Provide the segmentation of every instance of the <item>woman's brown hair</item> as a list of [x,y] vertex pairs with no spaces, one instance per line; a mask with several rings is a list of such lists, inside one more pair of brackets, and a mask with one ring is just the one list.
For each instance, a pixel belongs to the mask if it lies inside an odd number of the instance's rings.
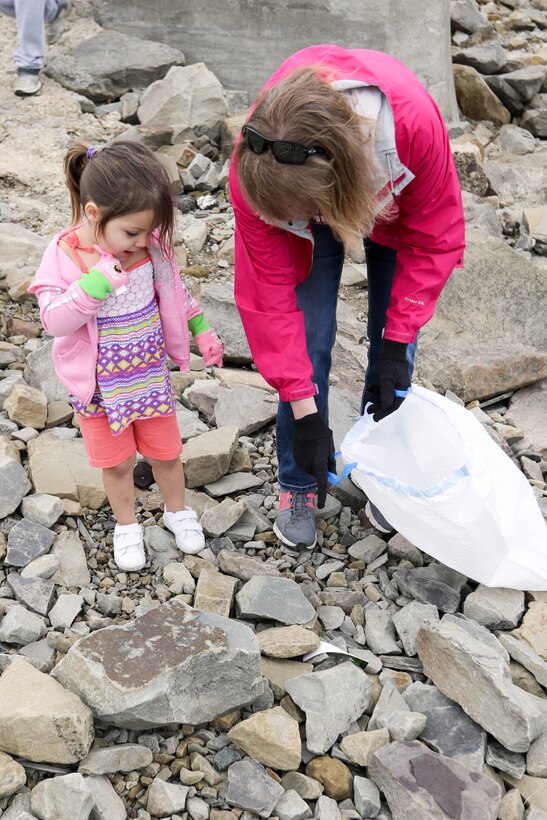
[[91,201],[99,207],[100,215],[96,227],[100,235],[112,219],[133,213],[150,210],[154,215],[153,225],[159,230],[159,239],[162,246],[169,248],[172,244],[174,221],[174,206],[172,190],[167,174],[161,162],[151,150],[139,143],[128,141],[117,141],[89,155],[88,146],[81,142],[76,143],[66,154],[64,160],[65,180],[70,193],[73,225],[81,219],[86,204]]
[[267,219],[282,221],[295,217],[309,218],[319,213],[340,239],[349,247],[361,241],[363,236],[369,233],[378,214],[376,195],[378,187],[376,183],[377,167],[373,144],[367,133],[367,122],[355,112],[345,95],[333,88],[321,67],[311,67],[296,70],[262,94],[247,124],[268,138],[300,143],[308,147],[320,146],[328,156],[317,154],[309,156],[303,165],[280,164],[269,149],[258,155],[252,152],[245,139],[240,140],[237,150],[238,174],[243,193],[252,208]]

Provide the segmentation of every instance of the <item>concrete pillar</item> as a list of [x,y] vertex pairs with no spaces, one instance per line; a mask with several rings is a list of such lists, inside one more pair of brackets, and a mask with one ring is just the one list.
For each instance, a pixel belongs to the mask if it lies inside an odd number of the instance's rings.
[[103,26],[145,39],[156,40],[182,50],[188,63],[203,62],[215,73],[225,88],[247,90],[252,99],[269,75],[293,52],[313,44],[334,43],[351,48],[357,47],[372,48],[392,54],[403,61],[422,79],[447,119],[458,119],[451,66],[449,0],[305,0],[152,0],[94,0],[95,17]]

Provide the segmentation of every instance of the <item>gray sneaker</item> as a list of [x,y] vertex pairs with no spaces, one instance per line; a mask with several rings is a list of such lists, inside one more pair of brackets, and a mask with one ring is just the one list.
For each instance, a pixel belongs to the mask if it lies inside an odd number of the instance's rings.
[[312,549],[316,543],[315,493],[303,491],[296,492],[281,492],[279,510],[273,528],[274,532],[283,543],[291,547],[299,549]]
[[42,87],[42,83],[38,74],[28,73],[18,73],[14,87],[14,93],[18,96],[30,96],[39,92]]

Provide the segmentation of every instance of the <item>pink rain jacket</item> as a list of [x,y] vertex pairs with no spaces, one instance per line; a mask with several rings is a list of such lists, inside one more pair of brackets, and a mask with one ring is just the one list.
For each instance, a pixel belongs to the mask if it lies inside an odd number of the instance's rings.
[[[87,295],[76,282],[82,275],[80,268],[59,246],[59,239],[69,231],[64,231],[54,237],[47,247],[29,291],[36,294],[40,307],[41,322],[47,333],[54,337],[52,355],[57,376],[69,392],[85,404],[89,403],[96,388],[96,369],[98,353],[97,314],[103,302]],[[178,268],[172,256],[165,256],[154,234],[148,248],[154,268],[154,284],[166,350],[171,359],[183,370],[189,370],[190,348],[187,321],[200,312],[199,306],[183,285]]]
[[[437,299],[452,270],[462,265],[464,246],[464,219],[460,188],[445,126],[437,106],[414,74],[400,62],[384,53],[363,49],[347,50],[335,45],[322,45],[303,49],[285,61],[264,87],[270,87],[300,66],[327,66],[337,87],[374,86],[383,92],[391,110],[395,144],[391,148],[382,145],[383,156],[396,171],[388,187],[394,192],[398,213],[394,221],[376,225],[371,236],[374,241],[397,250],[396,268],[384,337],[402,343],[414,342],[417,331],[432,317]],[[230,173],[230,191],[235,214],[235,297],[254,360],[265,379],[278,390],[281,399],[287,402],[315,395],[311,364],[306,347],[303,313],[297,307],[295,288],[310,274],[313,246],[311,231],[295,231],[288,222],[284,229],[267,223],[245,202],[238,180],[236,163],[232,162]],[[383,199],[385,192],[382,188],[378,198]]]

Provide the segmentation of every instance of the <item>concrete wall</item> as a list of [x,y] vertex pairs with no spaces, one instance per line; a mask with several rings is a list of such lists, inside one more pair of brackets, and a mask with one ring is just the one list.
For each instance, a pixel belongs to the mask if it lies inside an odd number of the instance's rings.
[[188,63],[203,62],[217,75],[225,88],[247,90],[253,98],[268,77],[287,56],[308,45],[332,42],[347,47],[365,47],[385,51],[399,58],[415,71],[430,91],[447,119],[458,119],[450,57],[449,0],[314,0],[94,0],[95,16],[100,24],[134,36],[166,43],[183,51]]

